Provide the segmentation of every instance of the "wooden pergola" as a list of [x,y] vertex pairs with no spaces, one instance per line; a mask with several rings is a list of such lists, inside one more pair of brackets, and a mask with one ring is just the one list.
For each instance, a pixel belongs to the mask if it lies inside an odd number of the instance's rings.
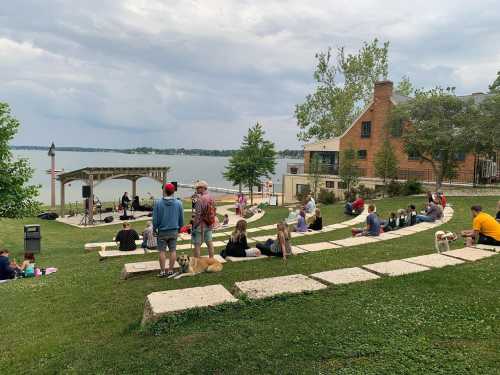
[[124,179],[132,181],[132,197],[135,197],[137,189],[137,180],[141,178],[150,178],[157,181],[162,184],[166,183],[167,173],[170,167],[87,167],[81,169],[59,174],[57,178],[60,182],[60,212],[61,216],[64,216],[65,204],[65,185],[73,181],[82,180],[90,187],[89,210],[89,218],[92,223],[93,217],[93,212],[94,190],[95,186],[109,179]]

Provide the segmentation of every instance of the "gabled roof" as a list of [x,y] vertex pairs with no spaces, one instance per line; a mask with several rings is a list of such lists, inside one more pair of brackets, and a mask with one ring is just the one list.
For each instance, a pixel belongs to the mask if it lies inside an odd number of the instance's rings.
[[406,102],[412,99],[411,97],[403,95],[397,92],[394,92],[391,97],[391,101],[396,105]]

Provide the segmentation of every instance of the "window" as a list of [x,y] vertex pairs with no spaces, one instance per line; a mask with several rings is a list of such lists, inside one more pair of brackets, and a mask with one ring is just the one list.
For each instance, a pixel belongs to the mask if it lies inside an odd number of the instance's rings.
[[325,184],[326,188],[331,189],[335,189],[335,181],[326,181]]
[[365,121],[367,122],[362,122],[361,127],[361,138],[369,138],[371,135],[371,121]]
[[465,161],[466,156],[465,152],[459,151],[461,152],[456,152],[454,156],[455,161]]
[[309,190],[309,185],[305,184],[297,184],[296,187],[296,194],[303,194],[308,192]]
[[408,155],[408,160],[420,160],[420,157],[418,153],[416,152],[409,152]]
[[392,136],[393,137],[397,138],[402,136],[403,131],[403,127],[404,125],[402,120],[397,124],[393,125],[390,132]]
[[358,159],[362,160],[366,160],[367,158],[367,150],[358,150]]
[[342,181],[339,181],[338,184],[338,189],[346,189],[347,187],[346,183]]
[[290,170],[290,174],[298,174],[298,168],[296,167],[291,167]]

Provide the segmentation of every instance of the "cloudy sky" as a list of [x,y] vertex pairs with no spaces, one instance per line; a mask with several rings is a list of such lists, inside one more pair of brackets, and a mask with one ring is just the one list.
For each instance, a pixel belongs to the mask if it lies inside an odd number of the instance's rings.
[[280,149],[300,147],[296,139],[297,127],[293,116],[294,106],[313,90],[314,53],[329,47],[346,46],[348,51],[356,51],[363,41],[375,38],[390,41],[390,78],[396,82],[406,73],[417,87],[456,86],[459,95],[486,90],[500,68],[500,2],[451,0],[406,2],[397,0],[372,1],[364,0],[288,0],[192,0],[17,0],[0,2],[0,101],[8,102],[23,126],[14,144],[44,145],[53,140],[59,145],[118,147],[146,146],[163,147],[237,148],[248,127],[259,121],[264,125],[268,136]]

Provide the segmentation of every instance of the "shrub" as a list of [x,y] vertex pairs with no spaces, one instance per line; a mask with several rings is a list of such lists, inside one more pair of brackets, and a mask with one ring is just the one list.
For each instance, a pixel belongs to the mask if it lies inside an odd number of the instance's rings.
[[302,192],[298,192],[296,195],[297,200],[302,203],[306,203],[305,200],[310,193],[310,188],[308,185],[307,188],[306,186]]
[[333,191],[330,191],[326,189],[322,188],[319,193],[318,196],[318,202],[319,202],[326,205],[335,203],[337,200],[337,199]]
[[344,192],[345,201],[350,202],[354,201],[358,192],[359,191],[355,188],[351,188],[351,189]]
[[413,179],[411,179],[406,181],[403,185],[402,190],[403,195],[412,195],[419,194],[423,193],[423,188],[421,183],[420,182]]
[[366,187],[364,184],[360,184],[358,187],[358,192],[362,198],[363,197],[364,199],[368,199],[368,200],[376,198],[377,196],[376,190],[371,188]]
[[391,197],[393,197],[401,195],[403,189],[403,185],[400,183],[396,181],[392,180],[387,186],[387,194]]

